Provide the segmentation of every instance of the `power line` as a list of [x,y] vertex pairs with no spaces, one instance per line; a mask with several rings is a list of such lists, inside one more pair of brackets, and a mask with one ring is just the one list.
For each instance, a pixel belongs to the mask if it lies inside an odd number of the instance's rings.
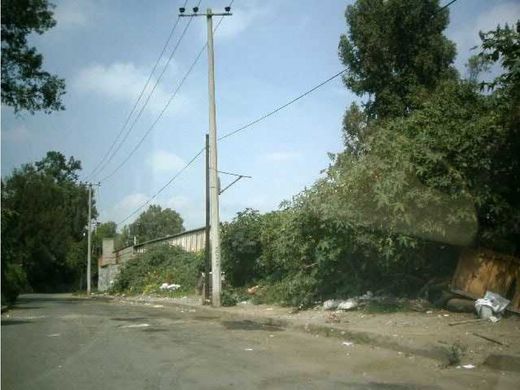
[[[186,25],[176,45],[172,51],[161,73],[157,79],[152,89],[149,93],[143,105],[134,119],[131,125],[128,129],[125,135],[117,147],[112,153],[108,160],[100,170],[100,172],[107,166],[117,153],[125,142],[141,116],[150,100],[152,95],[159,84],[159,83],[167,69],[169,64],[183,39],[186,34],[188,29],[191,24],[191,18]],[[160,115],[161,117],[164,112],[166,108],[170,103],[173,98],[172,96]],[[103,179],[101,180],[104,181],[108,177],[112,176],[120,167],[120,166],[112,173]],[[199,6],[202,0],[199,0],[198,4]],[[157,121],[152,125],[153,127]],[[130,153],[133,154],[134,150]],[[125,164],[123,163],[121,166]]]
[[446,8],[447,8],[457,1],[458,0],[453,0],[451,1],[445,5],[441,7],[441,8],[436,11],[436,13],[440,12],[441,11]]
[[[207,46],[207,41],[201,48],[194,60],[191,64],[188,70],[183,77],[181,81],[166,104],[161,111],[156,119],[144,134],[135,146],[125,158],[112,172],[101,179],[101,183],[109,179],[115,175],[128,161],[141,145],[162,117],[182,86],[193,70],[195,66],[204,52]],[[216,32],[224,17],[221,17],[217,23],[217,24],[214,30]]]
[[[250,127],[284,109],[299,100],[315,91],[324,85],[335,79],[348,70],[344,69],[305,92],[286,103],[239,128],[225,134],[218,139],[219,141],[225,139],[245,130]],[[118,225],[122,224],[157,197],[164,190],[191,165],[198,159],[205,149],[203,147],[198,153],[194,155],[192,159],[179,171],[164,185],[148,200],[126,217],[118,223]],[[207,46],[207,42],[201,50],[192,64],[189,71],[189,73],[194,66]],[[453,0],[441,8],[440,8],[438,12],[456,2],[458,0]],[[216,26],[214,31],[216,31],[220,25],[224,17],[221,17]],[[225,174],[235,175],[228,172],[220,171],[220,173]],[[156,122],[154,123],[145,136],[150,132]],[[141,144],[144,138],[143,136],[137,147]],[[130,155],[134,153],[137,148],[134,148]],[[169,104],[171,100],[167,104],[161,115]],[[183,80],[188,77],[188,72]],[[230,6],[233,4],[234,0],[232,0]],[[129,156],[125,161],[126,162],[128,160]],[[114,172],[109,177],[116,173]]]
[[123,223],[147,205],[154,199],[164,190],[179,176],[191,165],[195,162],[200,155],[204,152],[205,148],[202,148],[198,153],[194,155],[190,161],[182,168],[164,185],[149,199],[131,213],[117,224],[118,225]]
[[[143,96],[145,91],[149,84],[156,70],[158,65],[164,54],[169,44],[180,21],[180,17],[178,17],[174,24],[162,49],[143,87],[140,92],[138,97],[132,108],[119,132],[108,150],[97,165],[90,173],[87,177],[87,180],[93,176],[97,172],[100,167],[110,154],[129,122],[131,118]],[[183,6],[185,7],[189,0],[185,0]]]
[[344,69],[315,86],[309,90],[300,95],[281,106],[267,113],[256,119],[237,129],[227,133],[222,136],[218,138],[219,141],[235,135],[235,134],[244,130],[273,115],[306,96],[338,77],[344,73],[347,69]]
[[[180,84],[158,117],[126,159],[111,174],[102,180],[103,181],[114,175],[117,170],[121,168],[142,143],[146,137],[153,128],[173,99],[177,92],[191,72],[203,53],[207,46],[207,42],[201,49],[182,80]],[[141,205],[117,224],[118,225],[122,224],[138,212],[147,205],[163,191],[181,174],[191,165],[196,161],[205,150],[203,147],[199,152],[195,154],[189,162],[180,170],[148,200]],[[214,29],[216,33],[225,16],[221,16]],[[233,0],[229,4],[230,8],[235,1]]]
[[[342,71],[329,78],[307,91],[283,105],[268,113],[252,121],[238,129],[228,133],[219,139],[220,140],[231,136],[263,120],[285,108],[304,97],[308,95],[339,76],[347,70],[342,70]],[[118,225],[123,223],[152,201],[154,199],[164,190],[200,156],[205,149],[203,148],[179,171],[158,191],[147,201],[118,223]],[[236,175],[231,173],[222,171],[218,172],[231,175]],[[242,175],[238,175],[236,176],[244,176]]]

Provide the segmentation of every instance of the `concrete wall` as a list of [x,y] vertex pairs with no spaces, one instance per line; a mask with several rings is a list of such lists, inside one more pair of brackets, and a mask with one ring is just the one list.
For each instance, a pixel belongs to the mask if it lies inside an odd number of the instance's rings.
[[114,251],[114,239],[103,239],[103,252],[98,262],[98,291],[104,291],[108,290],[118,274],[122,265],[137,255],[145,252],[149,247],[159,244],[166,244],[172,246],[180,246],[185,250],[191,252],[196,252],[204,250],[205,246],[205,228],[199,228],[170,236],[153,240],[133,246],[130,246]]
[[103,267],[99,267],[98,272],[98,291],[107,291],[111,286],[115,280],[115,279],[119,273],[120,268],[120,264],[110,264]]

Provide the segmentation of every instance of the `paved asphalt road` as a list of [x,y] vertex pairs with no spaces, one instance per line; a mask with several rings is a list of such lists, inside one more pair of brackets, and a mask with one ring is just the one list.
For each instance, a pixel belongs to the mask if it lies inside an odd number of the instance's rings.
[[359,389],[516,388],[514,377],[498,372],[479,368],[472,370],[439,368],[437,362],[362,345],[345,345],[341,339],[319,337],[243,321],[224,321],[216,316],[179,307],[108,302],[78,298],[67,295],[27,295],[20,298],[17,306],[2,316],[2,375],[1,382],[3,390],[16,389],[216,389],[221,388],[258,389]]

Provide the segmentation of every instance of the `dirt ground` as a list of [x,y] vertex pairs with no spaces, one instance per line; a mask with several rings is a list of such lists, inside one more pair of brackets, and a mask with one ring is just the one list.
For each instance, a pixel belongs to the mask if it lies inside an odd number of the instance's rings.
[[[330,337],[338,337],[360,344],[366,344],[392,350],[407,355],[416,355],[434,359],[441,365],[455,367],[467,365],[484,366],[496,369],[520,372],[520,315],[508,314],[495,324],[489,321],[474,321],[478,318],[472,313],[455,313],[444,310],[430,309],[422,312],[404,311],[389,313],[369,313],[362,309],[344,312],[340,311],[325,311],[319,307],[309,310],[297,311],[293,309],[274,305],[257,305],[244,302],[235,306],[216,309],[207,308],[207,310],[218,310],[221,314],[248,320],[295,328],[308,332]],[[202,308],[200,298],[196,296],[177,298],[138,296],[118,299],[132,300],[146,304],[152,302],[174,303],[192,307]]]

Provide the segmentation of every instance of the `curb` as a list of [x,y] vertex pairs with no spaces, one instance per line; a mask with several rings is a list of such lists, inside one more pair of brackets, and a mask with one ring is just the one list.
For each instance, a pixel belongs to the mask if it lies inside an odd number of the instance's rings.
[[266,326],[272,326],[290,329],[305,333],[327,337],[333,337],[344,340],[348,339],[359,344],[376,347],[435,360],[445,367],[449,364],[450,356],[450,351],[448,346],[436,346],[417,348],[397,342],[394,338],[382,335],[364,331],[350,330],[332,325],[325,325],[314,323],[305,323],[303,324],[299,321],[266,316],[260,316],[247,313],[238,313],[230,312],[224,309],[179,302],[162,301],[151,299],[138,300],[132,297],[102,296],[93,296],[91,299],[110,302],[119,298],[124,301],[143,304],[149,302],[190,309],[195,309],[199,312],[207,314],[218,315],[218,317],[227,320],[238,320],[254,322]]

